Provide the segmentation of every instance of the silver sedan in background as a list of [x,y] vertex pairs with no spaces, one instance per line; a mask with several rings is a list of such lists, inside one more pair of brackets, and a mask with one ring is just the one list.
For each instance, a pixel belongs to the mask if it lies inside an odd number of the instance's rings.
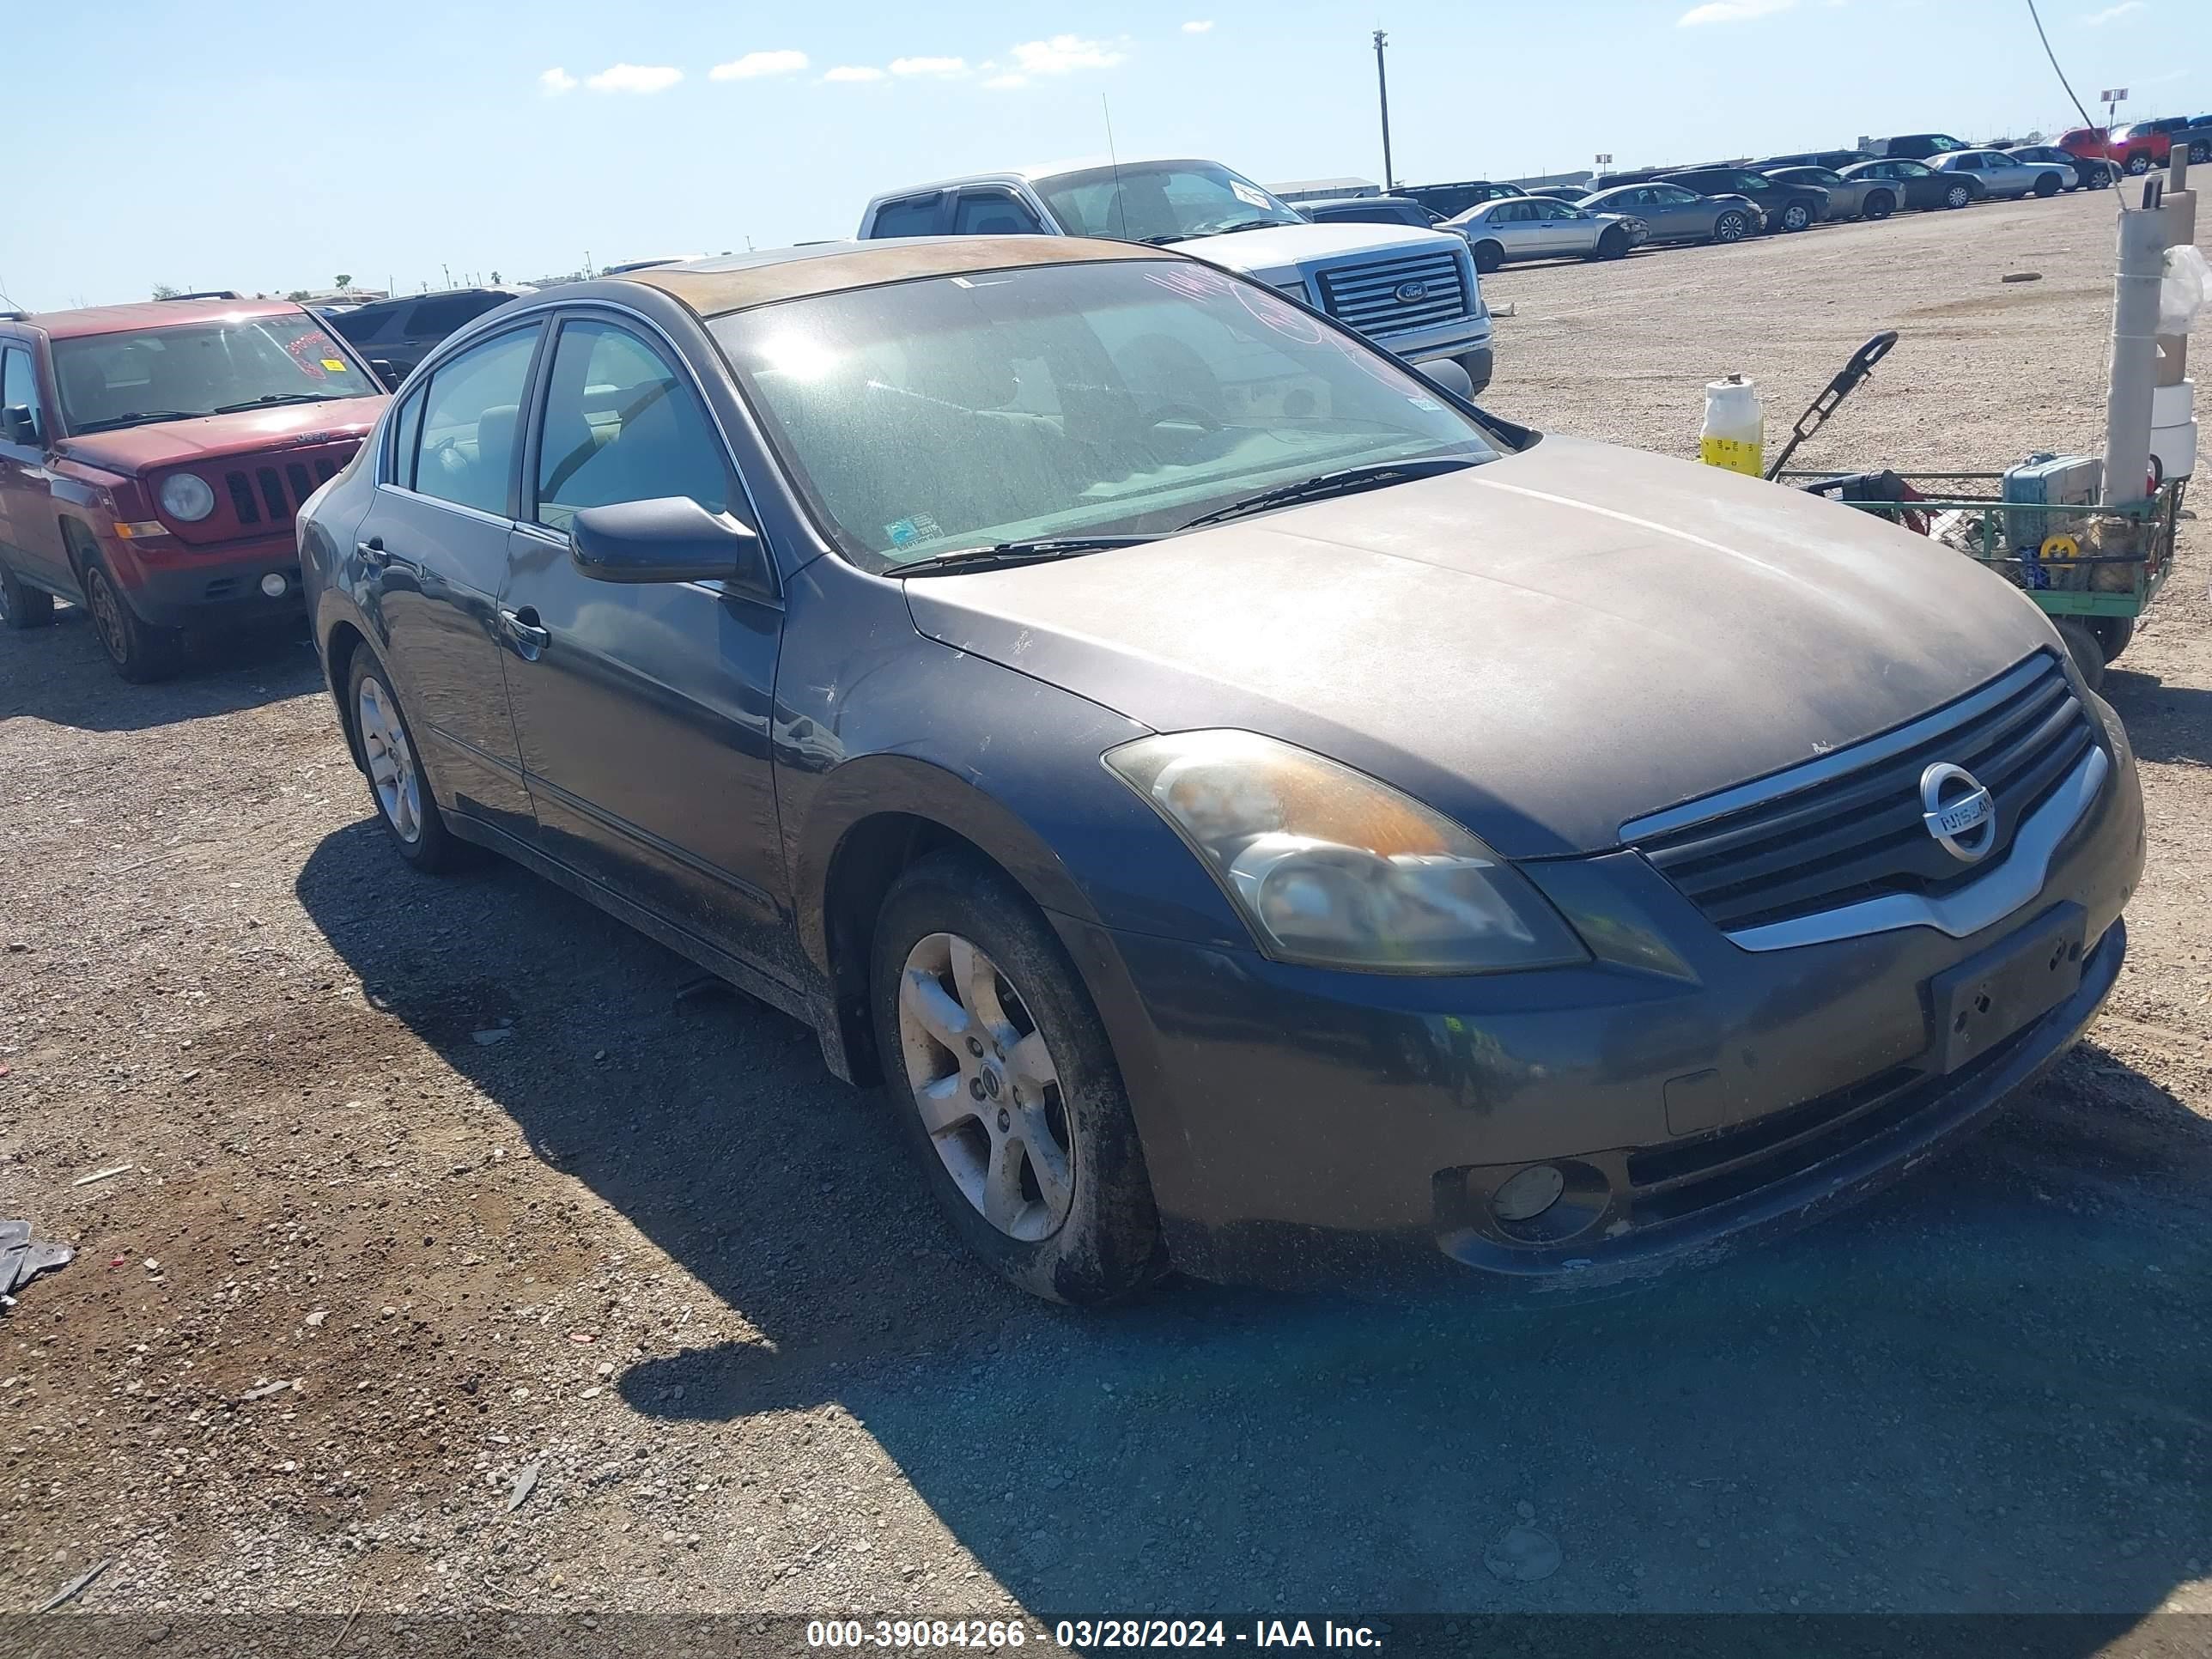
[[1733,244],[1760,231],[1765,221],[1759,209],[1746,198],[1733,195],[1707,196],[1679,185],[1657,181],[1618,186],[1592,194],[1579,204],[1593,213],[1628,215],[1645,222],[1650,241],[1707,241]]
[[1443,222],[1440,228],[1464,236],[1469,242],[1478,272],[1491,272],[1510,260],[1578,257],[1592,259],[1623,258],[1647,238],[1648,228],[1639,218],[1620,213],[1588,210],[1579,206],[1534,197],[1495,198]]
[[2053,146],[2033,145],[2008,148],[2005,153],[2016,161],[2030,165],[2047,165],[2066,174],[2060,187],[2069,191],[2078,188],[2108,188],[2120,177],[2118,167],[2110,161],[2079,156]]
[[1966,174],[1980,181],[1985,198],[2017,198],[2033,195],[2047,197],[2057,194],[2068,181],[2068,170],[2051,164],[2030,164],[1999,150],[1977,149],[1955,151],[1930,159],[1929,165],[1938,173]]

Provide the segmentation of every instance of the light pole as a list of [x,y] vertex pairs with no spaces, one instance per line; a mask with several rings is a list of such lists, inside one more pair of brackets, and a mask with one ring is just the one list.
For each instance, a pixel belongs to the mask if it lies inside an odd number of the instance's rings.
[[1385,58],[1387,36],[1384,31],[1378,29],[1372,33],[1376,61],[1384,165],[1383,189],[1387,195],[1394,189],[1394,176],[1391,152]]

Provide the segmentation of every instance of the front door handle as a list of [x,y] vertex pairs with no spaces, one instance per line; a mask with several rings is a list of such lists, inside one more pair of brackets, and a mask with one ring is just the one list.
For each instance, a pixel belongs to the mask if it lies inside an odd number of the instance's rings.
[[550,632],[541,623],[538,613],[533,607],[526,606],[519,611],[501,609],[500,615],[505,629],[526,659],[532,659],[550,643]]

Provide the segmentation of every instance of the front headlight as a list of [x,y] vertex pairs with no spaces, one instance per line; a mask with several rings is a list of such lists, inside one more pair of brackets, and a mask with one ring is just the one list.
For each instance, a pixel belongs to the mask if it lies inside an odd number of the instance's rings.
[[211,487],[196,473],[182,472],[170,476],[160,487],[159,501],[163,509],[173,518],[183,522],[196,522],[208,517],[214,510],[217,501]]
[[1542,968],[1588,960],[1580,941],[1529,884],[1466,830],[1365,775],[1295,746],[1249,732],[1221,730],[1154,735],[1119,746],[1103,757],[1107,766],[1145,798],[1197,852],[1247,922],[1263,951],[1279,960],[1336,968],[1401,973],[1465,974]]

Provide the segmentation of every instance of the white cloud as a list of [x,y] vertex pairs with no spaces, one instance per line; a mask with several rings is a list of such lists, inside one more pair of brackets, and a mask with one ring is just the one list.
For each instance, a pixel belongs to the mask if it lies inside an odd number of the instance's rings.
[[1199,20],[1184,22],[1182,26],[1182,32],[1190,34],[1202,34],[1209,32],[1215,27],[1212,20]]
[[822,78],[825,82],[850,83],[878,82],[886,78],[885,70],[870,66],[848,65],[837,65],[829,70]]
[[2099,12],[2084,16],[2081,21],[2085,27],[2100,27],[2135,13],[2145,11],[2148,8],[2142,0],[2123,0],[2123,3],[2117,4]]
[[562,68],[555,67],[544,71],[538,78],[539,84],[546,95],[559,95],[573,90],[580,83]]
[[1066,33],[1012,46],[1012,55],[1018,70],[1027,74],[1046,76],[1065,75],[1079,70],[1111,68],[1124,61],[1125,53],[1106,43]]
[[982,82],[982,86],[988,89],[1014,89],[1030,85],[1029,76],[1017,73],[1003,73],[993,76]]
[[791,74],[807,69],[810,61],[805,52],[792,50],[750,52],[733,60],[714,66],[709,72],[709,78],[718,81],[740,80]]
[[594,91],[641,94],[654,94],[663,91],[682,81],[682,70],[669,66],[643,66],[618,63],[587,79],[586,84]]
[[896,58],[890,65],[890,74],[901,76],[957,77],[969,73],[965,59],[958,57],[921,56]]
[[1746,21],[1792,9],[1797,0],[1711,0],[1709,3],[1700,4],[1682,15],[1676,26],[1685,27]]

